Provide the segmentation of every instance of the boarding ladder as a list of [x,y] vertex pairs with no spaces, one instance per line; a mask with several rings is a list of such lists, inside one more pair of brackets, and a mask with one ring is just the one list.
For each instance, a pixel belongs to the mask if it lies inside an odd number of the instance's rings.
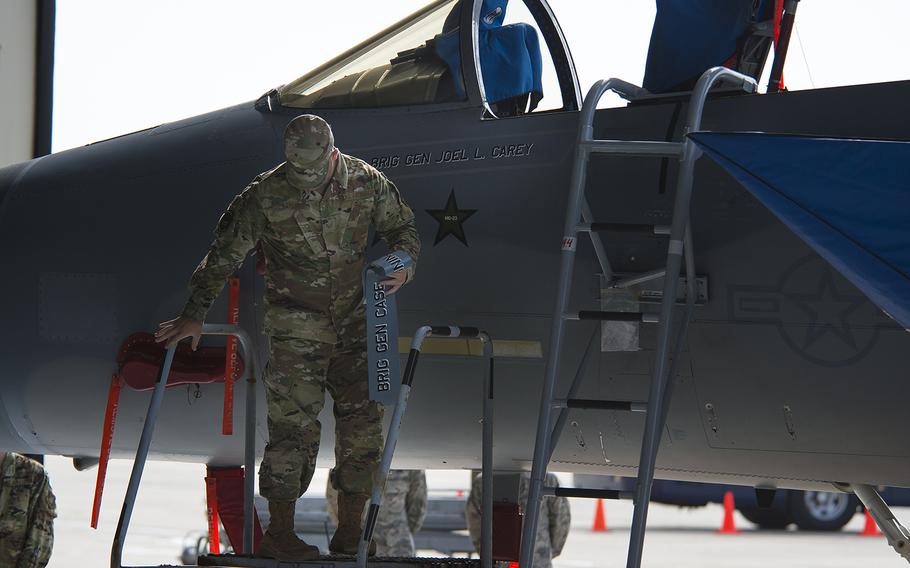
[[[608,90],[623,94],[641,94],[643,90],[618,79],[601,80],[594,84],[585,98],[580,116],[577,147],[572,171],[561,256],[557,297],[555,305],[539,414],[528,499],[522,536],[520,567],[531,568],[541,498],[545,495],[573,497],[634,498],[635,506],[626,568],[640,568],[646,522],[657,453],[670,399],[669,377],[673,376],[696,300],[694,261],[691,232],[688,226],[694,166],[701,153],[685,134],[699,130],[704,106],[710,88],[722,79],[749,93],[756,92],[757,82],[752,78],[723,67],[716,67],[706,71],[699,79],[691,95],[683,140],[676,142],[652,141],[600,140],[593,139],[593,119],[598,102]],[[658,324],[656,358],[647,402],[574,399],[582,373],[578,373],[566,399],[554,399],[566,323],[579,320],[629,321]],[[543,487],[549,461],[568,413],[571,408],[646,412],[646,421],[640,457],[637,484],[633,494],[602,490]],[[593,222],[584,190],[589,157],[592,153],[644,157],[676,157],[680,162],[671,226],[665,227]],[[606,281],[617,288],[663,277],[663,293],[658,318],[650,314],[603,311],[567,312],[578,233],[589,234]],[[644,231],[670,237],[665,268],[615,281],[598,230]],[[684,253],[686,270],[686,310],[670,357],[673,316],[677,301],[677,287]],[[554,428],[553,415],[555,410],[561,410]]]

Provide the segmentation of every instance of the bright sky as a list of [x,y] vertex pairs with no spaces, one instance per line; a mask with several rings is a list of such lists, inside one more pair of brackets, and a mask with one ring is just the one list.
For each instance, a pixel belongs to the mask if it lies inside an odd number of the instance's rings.
[[[54,116],[54,152],[254,99],[271,88],[285,84],[423,6],[429,0],[338,0],[331,2],[224,0],[58,0]],[[910,53],[905,40],[906,24],[910,19],[910,0],[802,0],[797,13],[797,34],[792,41],[784,77],[792,90],[910,78]],[[652,0],[549,0],[550,5],[563,28],[577,67],[583,92],[597,79],[615,76],[640,85],[655,7]]]

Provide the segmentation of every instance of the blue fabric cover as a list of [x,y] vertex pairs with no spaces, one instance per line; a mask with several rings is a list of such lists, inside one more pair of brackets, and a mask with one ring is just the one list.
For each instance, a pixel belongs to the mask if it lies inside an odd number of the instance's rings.
[[688,90],[702,73],[712,67],[721,65],[736,53],[738,40],[747,31],[752,19],[753,0],[656,0],[657,8],[642,87],[653,93],[661,93],[679,90]]
[[[485,0],[482,7],[478,38],[481,69],[487,101],[493,103],[527,93],[532,93],[531,104],[532,110],[542,98],[542,58],[536,30],[528,24],[514,24],[502,26],[508,0]],[[459,95],[464,98],[465,90],[461,69],[459,27],[454,27],[436,37],[435,45],[437,54],[448,65]],[[464,3],[460,3],[453,12],[455,18]]]
[[695,142],[739,181],[786,225],[805,241],[905,329],[910,329],[910,175],[910,142],[849,139],[834,139],[754,133],[718,133],[700,132],[689,135]]

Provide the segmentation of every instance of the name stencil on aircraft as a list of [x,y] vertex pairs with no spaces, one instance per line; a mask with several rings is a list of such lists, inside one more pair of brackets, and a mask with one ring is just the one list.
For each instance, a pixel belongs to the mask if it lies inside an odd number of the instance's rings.
[[444,165],[471,161],[521,158],[530,156],[534,148],[535,143],[511,143],[507,144],[495,144],[487,146],[476,145],[472,147],[463,146],[433,151],[423,151],[372,157],[368,162],[379,170],[386,170],[401,167],[416,167],[434,165]]

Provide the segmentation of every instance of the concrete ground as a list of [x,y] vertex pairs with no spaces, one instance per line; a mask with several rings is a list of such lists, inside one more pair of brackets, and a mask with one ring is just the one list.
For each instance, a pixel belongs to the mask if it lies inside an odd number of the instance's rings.
[[[863,516],[856,516],[843,532],[832,534],[759,531],[737,514],[738,535],[715,534],[722,521],[722,507],[715,505],[694,510],[654,504],[651,509],[643,566],[650,568],[758,568],[894,568],[907,565],[882,539],[857,536],[863,525]],[[188,535],[205,529],[203,466],[193,464],[150,462],[146,469],[125,547],[124,562],[128,565],[154,565],[179,562],[179,555]],[[58,503],[55,550],[48,568],[87,568],[109,566],[110,548],[132,463],[117,459],[110,464],[98,531],[89,527],[96,469],[77,473],[67,458],[49,457],[47,465]],[[562,555],[554,560],[554,568],[624,568],[632,510],[631,504],[608,502],[606,508],[607,533],[591,532],[594,515],[594,501],[572,499],[573,528]],[[428,472],[429,489],[466,489],[469,485],[467,472]],[[325,471],[318,471],[312,486],[316,494],[325,487]],[[910,524],[910,509],[899,509],[895,512],[906,524]]]

